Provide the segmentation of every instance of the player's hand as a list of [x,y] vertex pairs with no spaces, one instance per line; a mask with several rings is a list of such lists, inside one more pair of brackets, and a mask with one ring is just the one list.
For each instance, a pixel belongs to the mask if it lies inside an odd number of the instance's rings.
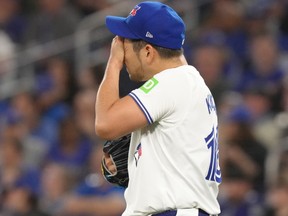
[[110,57],[109,61],[112,63],[114,67],[118,67],[119,70],[121,70],[123,66],[124,62],[124,39],[118,36],[115,36],[113,39],[111,44]]
[[110,172],[111,173],[113,174],[117,172],[116,166],[115,165],[109,154],[105,153],[104,154],[103,158],[104,157],[105,164],[108,169]]

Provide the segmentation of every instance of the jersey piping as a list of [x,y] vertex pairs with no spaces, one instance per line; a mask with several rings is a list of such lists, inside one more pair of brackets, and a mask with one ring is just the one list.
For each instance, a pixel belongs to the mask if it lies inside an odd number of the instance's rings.
[[153,120],[151,116],[143,104],[137,96],[132,91],[131,93],[130,91],[129,96],[131,96],[133,99],[143,112],[146,118],[150,125],[151,124],[153,123]]

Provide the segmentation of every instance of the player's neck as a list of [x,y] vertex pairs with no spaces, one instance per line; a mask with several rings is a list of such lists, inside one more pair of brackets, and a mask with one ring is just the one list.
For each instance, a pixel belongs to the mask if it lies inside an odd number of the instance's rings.
[[168,69],[175,68],[188,64],[184,56],[185,55],[181,55],[180,57],[168,59],[162,59],[156,63],[158,64],[155,65],[155,70],[154,68],[155,73],[154,75],[160,72]]

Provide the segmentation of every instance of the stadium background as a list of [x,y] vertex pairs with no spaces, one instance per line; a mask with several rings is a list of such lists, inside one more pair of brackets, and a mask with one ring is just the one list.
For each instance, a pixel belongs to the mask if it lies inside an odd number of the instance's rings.
[[[0,216],[105,216],[120,215],[124,207],[123,190],[105,183],[100,173],[99,158],[102,141],[94,134],[94,106],[97,89],[103,75],[112,36],[105,27],[105,15],[126,16],[134,5],[141,1],[131,0],[0,0]],[[187,24],[187,34],[185,44],[185,54],[189,62],[199,70],[214,95],[218,109],[219,123],[220,160],[223,178],[219,196],[223,216],[288,216],[288,55],[288,2],[283,0],[167,0],[164,2],[176,9]],[[126,95],[130,90],[142,84],[130,82],[127,73],[124,69],[120,81],[121,96]]]

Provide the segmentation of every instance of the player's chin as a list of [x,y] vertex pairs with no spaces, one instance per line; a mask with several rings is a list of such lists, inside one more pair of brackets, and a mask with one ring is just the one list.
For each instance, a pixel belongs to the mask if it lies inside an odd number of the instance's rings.
[[130,75],[129,76],[130,80],[134,82],[141,82],[146,81],[141,78],[141,77]]
[[126,68],[127,71],[129,76],[130,80],[136,82],[142,82],[143,80],[143,76],[135,70],[134,69],[132,73],[131,70],[128,69],[130,68]]
[[128,72],[130,80],[136,82],[141,82],[142,81],[142,77],[140,76],[136,73],[130,73]]
[[128,69],[127,71],[129,75],[130,80],[133,81],[138,81],[137,76],[134,75],[136,74],[131,74]]
[[137,80],[133,75],[129,74],[129,77],[131,81],[137,81]]

